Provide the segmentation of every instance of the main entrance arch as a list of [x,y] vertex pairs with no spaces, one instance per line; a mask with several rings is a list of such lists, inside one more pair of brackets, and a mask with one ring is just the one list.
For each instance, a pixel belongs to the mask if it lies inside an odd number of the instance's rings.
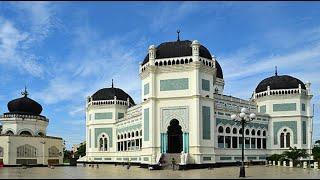
[[181,153],[183,149],[183,137],[182,128],[179,124],[179,121],[176,119],[172,119],[170,122],[170,124],[167,129],[168,141],[168,153]]

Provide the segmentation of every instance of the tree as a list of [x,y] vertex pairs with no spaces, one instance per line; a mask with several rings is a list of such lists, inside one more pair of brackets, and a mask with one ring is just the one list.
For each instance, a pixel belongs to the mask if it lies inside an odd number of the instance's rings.
[[75,154],[75,155],[78,159],[80,155],[82,157],[86,155],[86,143],[81,143],[81,144],[78,148],[76,153]]
[[282,161],[280,160],[284,159],[284,155],[280,154],[274,154],[270,156],[266,159],[268,160],[271,161]]
[[312,154],[315,160],[319,162],[320,160],[320,147],[314,147],[312,150]]
[[287,158],[292,160],[293,162],[294,167],[295,165],[296,164],[298,159],[302,157],[303,158],[309,157],[308,156],[306,149],[297,149],[295,146],[294,148],[290,147],[289,150],[290,151],[287,151],[283,152],[283,155]]

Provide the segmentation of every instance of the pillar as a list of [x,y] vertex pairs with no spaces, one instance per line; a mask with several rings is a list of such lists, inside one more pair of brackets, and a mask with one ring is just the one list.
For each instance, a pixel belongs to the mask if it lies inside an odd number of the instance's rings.
[[293,161],[290,161],[289,163],[289,167],[293,167]]
[[184,153],[188,153],[189,151],[189,133],[183,133],[183,149]]
[[307,162],[303,162],[303,169],[306,169],[307,167]]
[[314,162],[314,169],[318,169],[318,162]]

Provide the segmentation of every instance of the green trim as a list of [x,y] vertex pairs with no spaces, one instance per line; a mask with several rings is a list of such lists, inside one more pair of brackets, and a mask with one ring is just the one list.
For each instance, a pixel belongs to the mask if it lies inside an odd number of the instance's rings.
[[149,93],[149,83],[148,83],[144,85],[144,95],[150,94]]
[[140,124],[135,124],[130,126],[117,129],[117,134],[125,132],[129,132],[139,130],[141,130],[142,126],[142,124],[138,123]]
[[95,120],[110,119],[112,119],[112,112],[108,112],[104,113],[95,113]]
[[149,141],[149,108],[145,108],[147,109],[144,109],[144,141]]
[[202,79],[202,90],[206,91],[210,91],[210,81],[205,79]]
[[306,111],[306,108],[304,103],[301,104],[302,110],[302,111]]
[[109,140],[109,145],[110,149],[112,147],[113,137],[112,128],[94,128],[95,136],[95,148],[97,148],[97,146],[98,136],[102,133],[106,133],[109,137],[108,142]]
[[179,90],[184,90],[189,88],[188,78],[182,78],[180,79],[174,79],[160,80],[160,91],[164,91]]
[[203,161],[211,161],[211,157],[203,157]]
[[306,121],[302,121],[302,140],[303,144],[307,144],[307,132]]
[[295,121],[281,121],[279,122],[273,122],[273,131],[274,141],[274,145],[277,145],[278,144],[277,139],[278,141],[278,136],[277,136],[279,129],[284,128],[282,127],[287,127],[291,129],[293,132],[294,144],[297,144],[297,122]]
[[250,160],[256,160],[258,158],[255,156],[248,156],[247,159]]
[[124,117],[124,113],[118,113],[118,119],[120,119]]
[[210,140],[211,138],[211,133],[210,116],[210,107],[204,106],[202,106],[202,131],[203,129],[202,138],[205,139]]
[[[216,126],[220,125],[218,124],[228,125],[232,126],[235,125],[240,127],[241,126],[240,122],[235,121],[231,120],[224,119],[218,118],[216,118]],[[268,129],[268,124],[253,123],[251,122],[247,124],[246,123],[245,128],[257,128],[255,129],[259,128],[268,130],[266,129]]]
[[296,111],[296,103],[284,103],[282,104],[273,104],[273,110],[274,112],[281,111]]
[[221,155],[220,160],[231,160],[233,158],[230,156],[222,156]]
[[264,106],[260,106],[260,113],[266,113],[266,105],[262,105]]

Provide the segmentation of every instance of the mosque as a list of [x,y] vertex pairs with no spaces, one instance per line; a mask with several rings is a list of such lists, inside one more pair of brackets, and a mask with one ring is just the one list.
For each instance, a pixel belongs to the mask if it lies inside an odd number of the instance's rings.
[[0,121],[3,125],[0,129],[0,164],[3,164],[7,166],[24,165],[46,165],[63,164],[63,138],[47,136],[46,129],[50,120],[41,114],[42,110],[42,106],[37,102],[29,98],[27,90],[26,90],[22,93],[23,97],[10,101],[7,105],[9,111],[0,116]]
[[[123,90],[114,86],[100,89],[86,99],[86,156],[80,158],[77,162],[108,163],[130,162],[148,166],[168,161],[172,157],[190,166],[225,163],[233,163],[241,160],[241,147],[244,142],[245,148],[245,161],[265,161],[269,155],[282,152],[292,147],[303,148],[311,152],[312,142],[312,125],[313,117],[311,103],[312,95],[309,82],[305,83],[298,79],[289,75],[273,75],[262,80],[257,86],[249,100],[239,98],[223,94],[225,82],[222,69],[217,60],[204,45],[200,44],[198,40],[180,40],[178,33],[178,40],[170,42],[164,42],[157,46],[153,45],[149,46],[147,54],[139,68],[139,74],[141,81],[141,104],[136,104],[130,96]],[[242,108],[247,108],[249,112],[255,113],[256,117],[242,129],[240,123],[230,119],[232,114],[238,114]],[[241,136],[243,131],[246,135],[244,140]]]

